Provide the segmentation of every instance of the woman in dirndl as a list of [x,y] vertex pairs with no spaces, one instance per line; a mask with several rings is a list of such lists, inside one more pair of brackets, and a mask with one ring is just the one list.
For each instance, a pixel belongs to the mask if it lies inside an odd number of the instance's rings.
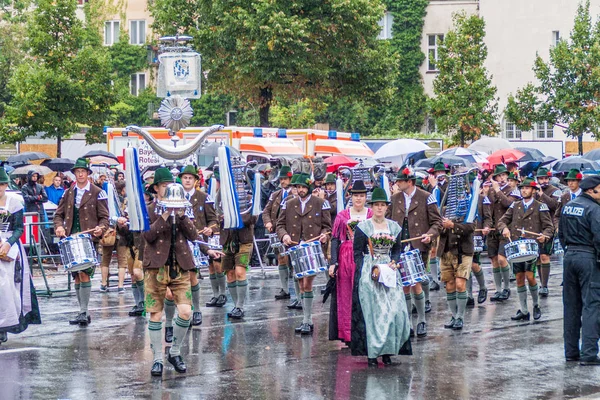
[[378,366],[377,357],[382,357],[382,362],[387,365],[392,364],[391,355],[412,355],[410,339],[410,325],[400,275],[396,268],[396,261],[400,258],[401,248],[400,238],[401,228],[396,222],[384,218],[389,203],[386,192],[380,188],[375,188],[370,203],[374,217],[358,224],[355,234],[353,249],[356,266],[352,302],[352,328],[350,348],[353,356],[368,356],[368,366]]
[[356,226],[361,222],[372,217],[372,210],[365,207],[366,203],[367,190],[363,181],[357,180],[351,189],[352,201],[352,207],[344,210],[337,214],[332,233],[331,248],[331,256],[329,272],[331,279],[335,279],[335,285],[331,295],[329,326],[329,340],[340,340],[348,344],[351,339],[351,329],[352,295],[355,271],[353,243]]
[[41,322],[38,305],[26,253],[19,240],[24,231],[23,224],[23,211],[24,207],[22,199],[16,194],[6,192],[9,182],[9,178],[4,168],[0,166],[0,236],[1,240],[0,249],[0,343],[6,342],[8,333],[16,334],[22,332],[31,324],[40,324]]

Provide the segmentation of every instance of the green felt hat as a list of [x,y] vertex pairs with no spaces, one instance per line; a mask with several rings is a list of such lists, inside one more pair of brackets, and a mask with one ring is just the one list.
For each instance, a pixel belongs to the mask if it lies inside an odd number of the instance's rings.
[[6,172],[4,167],[0,167],[0,184],[6,184],[10,183],[10,181],[9,177]]
[[537,182],[532,178],[528,177],[527,178],[526,177],[520,185],[519,183],[519,188],[526,187],[530,187],[537,188],[538,186]]
[[512,180],[514,180],[518,182],[520,181],[520,176],[518,170],[516,170],[514,171],[509,173],[507,179]]
[[387,204],[390,204],[386,191],[381,188],[377,187],[373,190],[371,200],[367,203],[371,204],[379,202],[383,202]]
[[189,174],[194,176],[197,181],[199,178],[197,171],[198,172],[196,167],[192,165],[187,165],[179,175],[179,177],[180,177],[185,174]]
[[310,175],[303,173],[299,173],[298,176],[294,185],[299,186],[304,186],[308,188],[310,188],[311,183]]
[[74,173],[76,169],[83,169],[87,170],[89,174],[92,174],[93,172],[90,167],[90,163],[89,159],[79,158],[78,158],[73,166],[70,171]]
[[577,169],[571,169],[568,173],[565,178],[565,181],[572,180],[577,180],[579,181],[583,179],[583,174]]
[[295,185],[297,181],[299,176],[300,176],[300,173],[294,173],[291,180],[291,185]]
[[552,175],[551,171],[544,167],[540,167],[537,171],[536,173],[536,177],[552,177]]
[[416,180],[416,175],[415,175],[413,170],[406,165],[402,167],[401,167],[396,177],[396,181],[401,181]]
[[450,171],[450,168],[446,166],[446,164],[440,161],[436,163],[435,164],[433,168],[433,172],[437,172],[441,171],[448,172]]
[[426,178],[418,177],[417,176],[416,182],[416,186],[421,187],[419,188],[425,189],[426,187],[426,183],[424,183],[428,181],[424,179]]
[[289,166],[282,166],[279,172],[278,178],[280,179],[283,178],[291,178],[293,177],[293,173],[291,167]]
[[506,166],[503,164],[500,164],[496,165],[493,173],[493,177],[503,173],[509,173]]
[[325,183],[325,184],[332,183],[336,184],[336,176],[333,174],[329,174],[326,176]]
[[154,180],[152,186],[158,185],[159,184],[165,182],[171,183],[174,182],[174,178],[171,172],[168,168],[163,167],[156,169],[154,176]]

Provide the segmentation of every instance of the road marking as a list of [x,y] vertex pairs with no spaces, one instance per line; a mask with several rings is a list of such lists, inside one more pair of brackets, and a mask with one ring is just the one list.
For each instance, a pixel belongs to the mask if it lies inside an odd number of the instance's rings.
[[0,347],[0,355],[6,354],[10,354],[15,353],[27,351],[38,351],[43,350],[42,348],[30,347],[26,347],[24,348],[16,349],[12,349],[2,350]]

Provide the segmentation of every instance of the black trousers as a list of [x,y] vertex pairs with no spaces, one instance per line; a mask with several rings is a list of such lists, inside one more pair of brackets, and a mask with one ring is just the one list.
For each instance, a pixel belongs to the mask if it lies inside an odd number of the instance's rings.
[[[577,357],[581,354],[582,360],[592,360],[598,355],[598,341],[600,337],[600,267],[597,263],[595,254],[573,250],[568,250],[564,257],[563,287],[564,325],[564,345],[566,357]],[[580,351],[579,345],[580,335],[582,340]]]

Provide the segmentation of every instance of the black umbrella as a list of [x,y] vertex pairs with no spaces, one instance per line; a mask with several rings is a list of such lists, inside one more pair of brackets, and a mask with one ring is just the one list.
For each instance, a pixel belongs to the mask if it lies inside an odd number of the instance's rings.
[[408,154],[405,159],[407,163],[413,165],[417,162],[421,160],[428,158],[423,149],[422,151],[420,151]]
[[432,168],[436,163],[441,162],[450,166],[469,166],[468,161],[462,158],[454,156],[447,156],[441,155],[443,156],[436,156],[431,158],[419,160],[415,165],[415,167],[419,167]]
[[[198,152],[201,156],[214,157],[218,157],[218,150],[222,143],[216,142],[204,142],[202,146],[199,148]],[[242,157],[238,150],[230,146],[226,146],[229,148],[231,157]]]
[[113,159],[118,162],[119,161],[117,157],[112,153],[107,151],[101,150],[92,150],[81,157],[83,158],[91,158],[100,156],[109,158]]
[[49,168],[53,171],[59,171],[61,172],[69,170],[75,165],[75,161],[67,158],[56,158],[54,159],[50,159],[44,161],[40,164]]
[[586,159],[582,157],[577,156],[577,157],[572,156],[559,161],[553,166],[553,170],[557,172],[566,172],[572,169],[577,169],[581,171],[586,170],[600,171],[600,165],[594,161]]
[[583,159],[584,158],[588,160],[592,160],[597,162],[600,161],[600,147],[599,149],[595,149],[588,152],[583,155]]
[[183,169],[184,165],[183,163],[175,162],[167,162],[169,163],[164,163],[160,164],[150,165],[144,168],[141,173],[142,176],[146,173],[150,171],[155,171],[159,168],[161,167],[165,167],[169,169],[170,170],[175,167],[179,169],[180,171]]
[[545,157],[544,153],[543,153],[539,150],[534,148],[522,147],[517,147],[515,148],[525,154],[518,162],[540,161]]
[[540,167],[547,164],[551,163],[557,159],[551,156],[545,156],[542,160],[538,161],[532,161],[522,164],[519,171],[521,176],[528,176],[536,171]]
[[47,159],[51,157],[45,153],[41,152],[24,152],[19,154],[13,155],[8,157],[6,161],[10,164],[25,164],[33,160]]

